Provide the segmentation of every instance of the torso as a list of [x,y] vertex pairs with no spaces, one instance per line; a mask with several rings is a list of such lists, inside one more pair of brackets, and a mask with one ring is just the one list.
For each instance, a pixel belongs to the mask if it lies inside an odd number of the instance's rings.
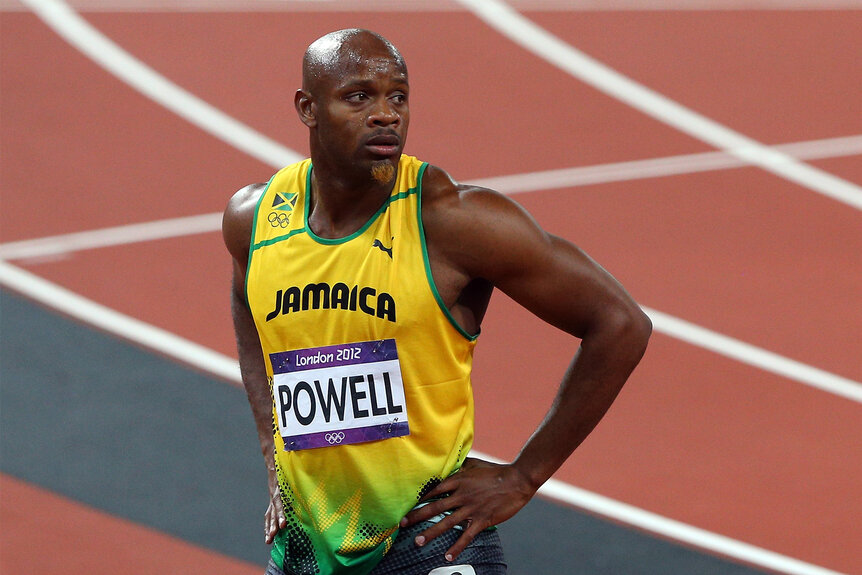
[[[276,461],[286,507],[291,513],[292,525],[280,535],[285,545],[307,538],[313,548],[331,547],[313,560],[337,562],[329,567],[335,572],[362,557],[380,556],[393,537],[398,520],[415,503],[423,489],[457,469],[472,444],[472,394],[469,377],[474,340],[453,315],[445,298],[458,300],[451,280],[447,279],[445,296],[434,289],[438,274],[447,267],[436,264],[433,280],[425,263],[422,230],[418,220],[419,186],[424,164],[404,156],[397,184],[385,206],[350,236],[336,239],[320,238],[308,224],[309,164],[285,168],[259,196],[248,268],[248,299],[261,341],[268,375],[274,380]],[[400,382],[390,367],[370,358],[379,351],[398,364]],[[298,543],[286,554],[299,562],[312,560]],[[323,418],[324,400],[330,399],[329,417]],[[332,400],[344,408],[335,416]],[[336,354],[350,356],[340,364]],[[352,386],[355,375],[359,396]]]

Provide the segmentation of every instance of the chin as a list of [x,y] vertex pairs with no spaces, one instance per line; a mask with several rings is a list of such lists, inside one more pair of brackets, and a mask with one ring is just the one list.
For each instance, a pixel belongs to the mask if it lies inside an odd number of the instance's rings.
[[388,159],[376,161],[372,163],[371,171],[371,175],[374,180],[382,184],[388,184],[395,178],[397,159],[393,157]]

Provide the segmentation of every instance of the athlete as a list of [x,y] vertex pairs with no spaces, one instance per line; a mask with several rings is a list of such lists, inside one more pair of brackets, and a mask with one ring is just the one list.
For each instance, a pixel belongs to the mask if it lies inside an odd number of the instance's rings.
[[[517,204],[492,190],[456,183],[442,170],[403,153],[409,122],[408,68],[396,48],[376,33],[354,29],[332,32],[311,44],[304,56],[302,86],[295,94],[295,107],[310,136],[310,158],[278,171],[269,182],[245,187],[230,200],[223,221],[224,240],[233,258],[232,308],[242,376],[255,419],[269,479],[270,502],[264,521],[265,540],[273,545],[267,574],[426,575],[495,575],[507,572],[495,527],[521,509],[599,422],[644,353],[651,329],[650,321],[616,280],[573,245],[546,232]],[[473,401],[470,378],[473,349],[494,286],[542,319],[582,340],[547,415],[512,463],[496,464],[467,457],[473,439]]]

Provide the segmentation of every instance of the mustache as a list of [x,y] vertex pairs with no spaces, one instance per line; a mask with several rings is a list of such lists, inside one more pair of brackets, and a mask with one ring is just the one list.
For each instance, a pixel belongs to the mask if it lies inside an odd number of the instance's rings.
[[397,145],[401,143],[401,138],[398,133],[390,129],[381,129],[369,135],[365,140],[364,144],[375,145]]

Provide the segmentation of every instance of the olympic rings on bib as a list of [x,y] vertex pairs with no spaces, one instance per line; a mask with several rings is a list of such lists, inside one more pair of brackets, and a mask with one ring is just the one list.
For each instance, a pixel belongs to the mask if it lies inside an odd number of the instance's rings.
[[327,433],[323,438],[331,445],[340,444],[344,440],[345,436],[344,432],[338,431],[340,432]]

